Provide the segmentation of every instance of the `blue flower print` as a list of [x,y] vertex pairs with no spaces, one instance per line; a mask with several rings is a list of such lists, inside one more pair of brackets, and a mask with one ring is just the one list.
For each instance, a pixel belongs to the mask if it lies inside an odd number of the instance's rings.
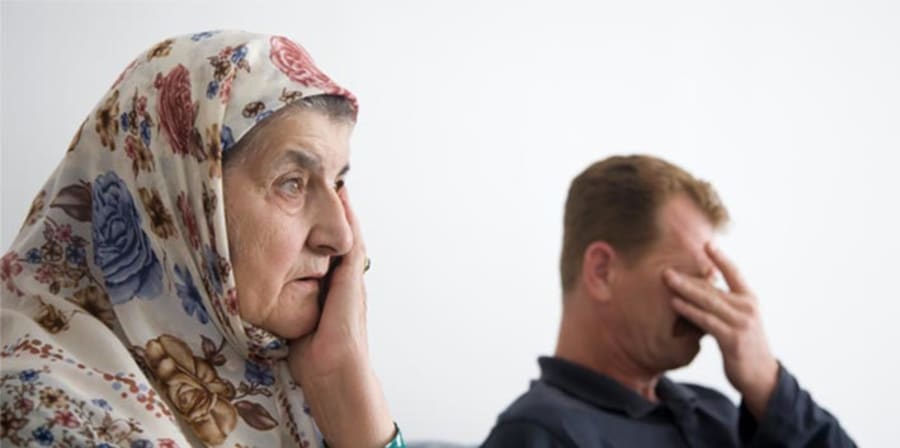
[[24,260],[28,263],[35,264],[41,263],[42,258],[41,256],[41,252],[39,248],[33,248],[27,252]]
[[98,448],[114,448],[113,446],[108,444],[109,443],[102,443],[95,446]]
[[177,296],[181,298],[183,307],[185,311],[188,315],[196,315],[196,318],[203,324],[209,323],[209,316],[207,311],[202,302],[202,298],[199,291],[195,285],[192,277],[189,271],[186,267],[183,268],[176,264],[174,269],[178,279],[176,283]]
[[96,406],[107,411],[112,411],[112,408],[110,404],[104,399],[94,399],[90,401]]
[[212,80],[208,85],[206,94],[208,99],[214,99],[218,92],[219,86],[218,82],[216,80]]
[[45,426],[41,426],[43,427],[38,428],[32,432],[32,435],[39,444],[43,446],[48,446],[52,444],[54,440],[54,437],[50,430]]
[[39,375],[38,371],[31,369],[20,372],[19,376],[19,380],[23,382],[31,382],[38,379]]
[[92,239],[94,247],[94,262],[102,272],[111,302],[115,305],[127,302],[135,297],[152,298],[158,297],[162,290],[162,269],[158,258],[153,250],[147,235],[141,227],[141,219],[127,186],[115,172],[109,172],[97,177],[93,183],[92,192]]
[[261,113],[257,115],[256,119],[256,122],[259,122],[263,120],[269,116],[274,112],[270,110]]
[[223,153],[234,145],[235,142],[233,136],[231,128],[223,125],[222,129],[220,133],[220,142]]
[[120,119],[121,123],[120,123],[122,128],[124,129],[128,129],[129,127],[129,119],[127,111],[126,113],[121,113]]
[[191,36],[191,40],[196,42],[213,36],[214,35],[220,31],[206,31],[204,32],[196,33]]
[[83,265],[86,257],[85,248],[80,246],[73,245],[69,245],[66,249],[66,259],[68,263],[75,265]]
[[244,44],[234,49],[231,55],[231,61],[236,64],[240,62],[247,54],[247,48]]
[[144,439],[139,439],[131,442],[130,447],[131,448],[153,448],[153,444],[150,440]]
[[145,146],[149,147],[151,140],[151,128],[150,124],[148,120],[143,120],[140,124],[140,132],[141,138]]
[[245,378],[249,383],[258,385],[269,386],[274,385],[274,378],[271,369],[267,366],[249,361],[246,362]]

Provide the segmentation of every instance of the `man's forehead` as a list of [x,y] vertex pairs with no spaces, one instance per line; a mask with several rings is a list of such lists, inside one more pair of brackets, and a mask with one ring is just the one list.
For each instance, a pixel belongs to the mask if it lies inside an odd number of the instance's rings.
[[682,246],[686,249],[702,251],[704,246],[715,238],[715,229],[712,223],[695,203],[685,195],[676,195],[665,202],[658,215],[658,221],[661,227],[663,240],[667,240],[668,245]]

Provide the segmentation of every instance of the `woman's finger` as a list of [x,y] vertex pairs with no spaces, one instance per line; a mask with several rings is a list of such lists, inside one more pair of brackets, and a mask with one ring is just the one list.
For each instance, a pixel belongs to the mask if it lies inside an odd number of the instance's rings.
[[339,265],[334,268],[323,310],[319,328],[330,326],[343,327],[353,322],[352,327],[364,330],[364,325],[366,301],[363,279],[365,260],[365,246],[360,231],[360,227],[349,201],[345,187],[339,193],[345,216],[353,234],[353,243],[350,249],[343,257]]
[[344,208],[345,216],[351,229],[353,236],[353,244],[349,252],[343,256],[344,260],[341,264],[343,273],[351,278],[356,278],[363,273],[365,265],[365,245],[363,240],[359,223],[350,203],[348,192],[346,187],[340,190],[339,195]]

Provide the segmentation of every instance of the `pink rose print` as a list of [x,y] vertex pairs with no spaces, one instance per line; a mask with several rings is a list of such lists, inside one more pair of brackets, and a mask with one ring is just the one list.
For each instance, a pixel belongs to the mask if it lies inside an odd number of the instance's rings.
[[187,229],[191,245],[195,249],[199,248],[200,242],[200,237],[198,227],[193,208],[188,201],[185,192],[180,192],[177,199],[177,204],[183,224]]
[[59,225],[56,229],[55,235],[55,239],[59,240],[59,241],[67,243],[71,241],[72,237],[72,232],[71,225],[67,224]]
[[270,40],[270,58],[273,64],[293,81],[307,86],[321,89],[327,93],[345,96],[356,106],[356,99],[351,93],[338,86],[315,66],[309,54],[301,47],[287,38],[279,36],[273,36]]
[[226,309],[228,314],[235,316],[239,316],[239,307],[237,298],[236,293],[236,289],[232,288],[227,291],[225,299]]
[[187,155],[190,151],[196,110],[191,98],[190,74],[187,68],[179,64],[166,75],[158,74],[154,86],[159,89],[158,107],[159,121],[169,140],[173,150],[176,154]]
[[18,296],[22,296],[23,294],[15,285],[12,278],[22,273],[23,269],[19,262],[17,253],[13,251],[6,254],[0,261],[0,279],[5,285],[8,291],[16,293]]

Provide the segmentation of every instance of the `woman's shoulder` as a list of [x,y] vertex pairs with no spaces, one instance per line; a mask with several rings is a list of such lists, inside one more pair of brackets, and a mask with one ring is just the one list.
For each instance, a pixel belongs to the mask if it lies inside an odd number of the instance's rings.
[[13,446],[41,445],[162,447],[188,446],[170,410],[128,352],[127,348],[110,331],[79,334],[80,322],[69,322],[66,329],[45,326],[19,309],[3,306],[1,335],[4,346],[0,352],[0,396],[3,402],[0,417],[5,439]]

